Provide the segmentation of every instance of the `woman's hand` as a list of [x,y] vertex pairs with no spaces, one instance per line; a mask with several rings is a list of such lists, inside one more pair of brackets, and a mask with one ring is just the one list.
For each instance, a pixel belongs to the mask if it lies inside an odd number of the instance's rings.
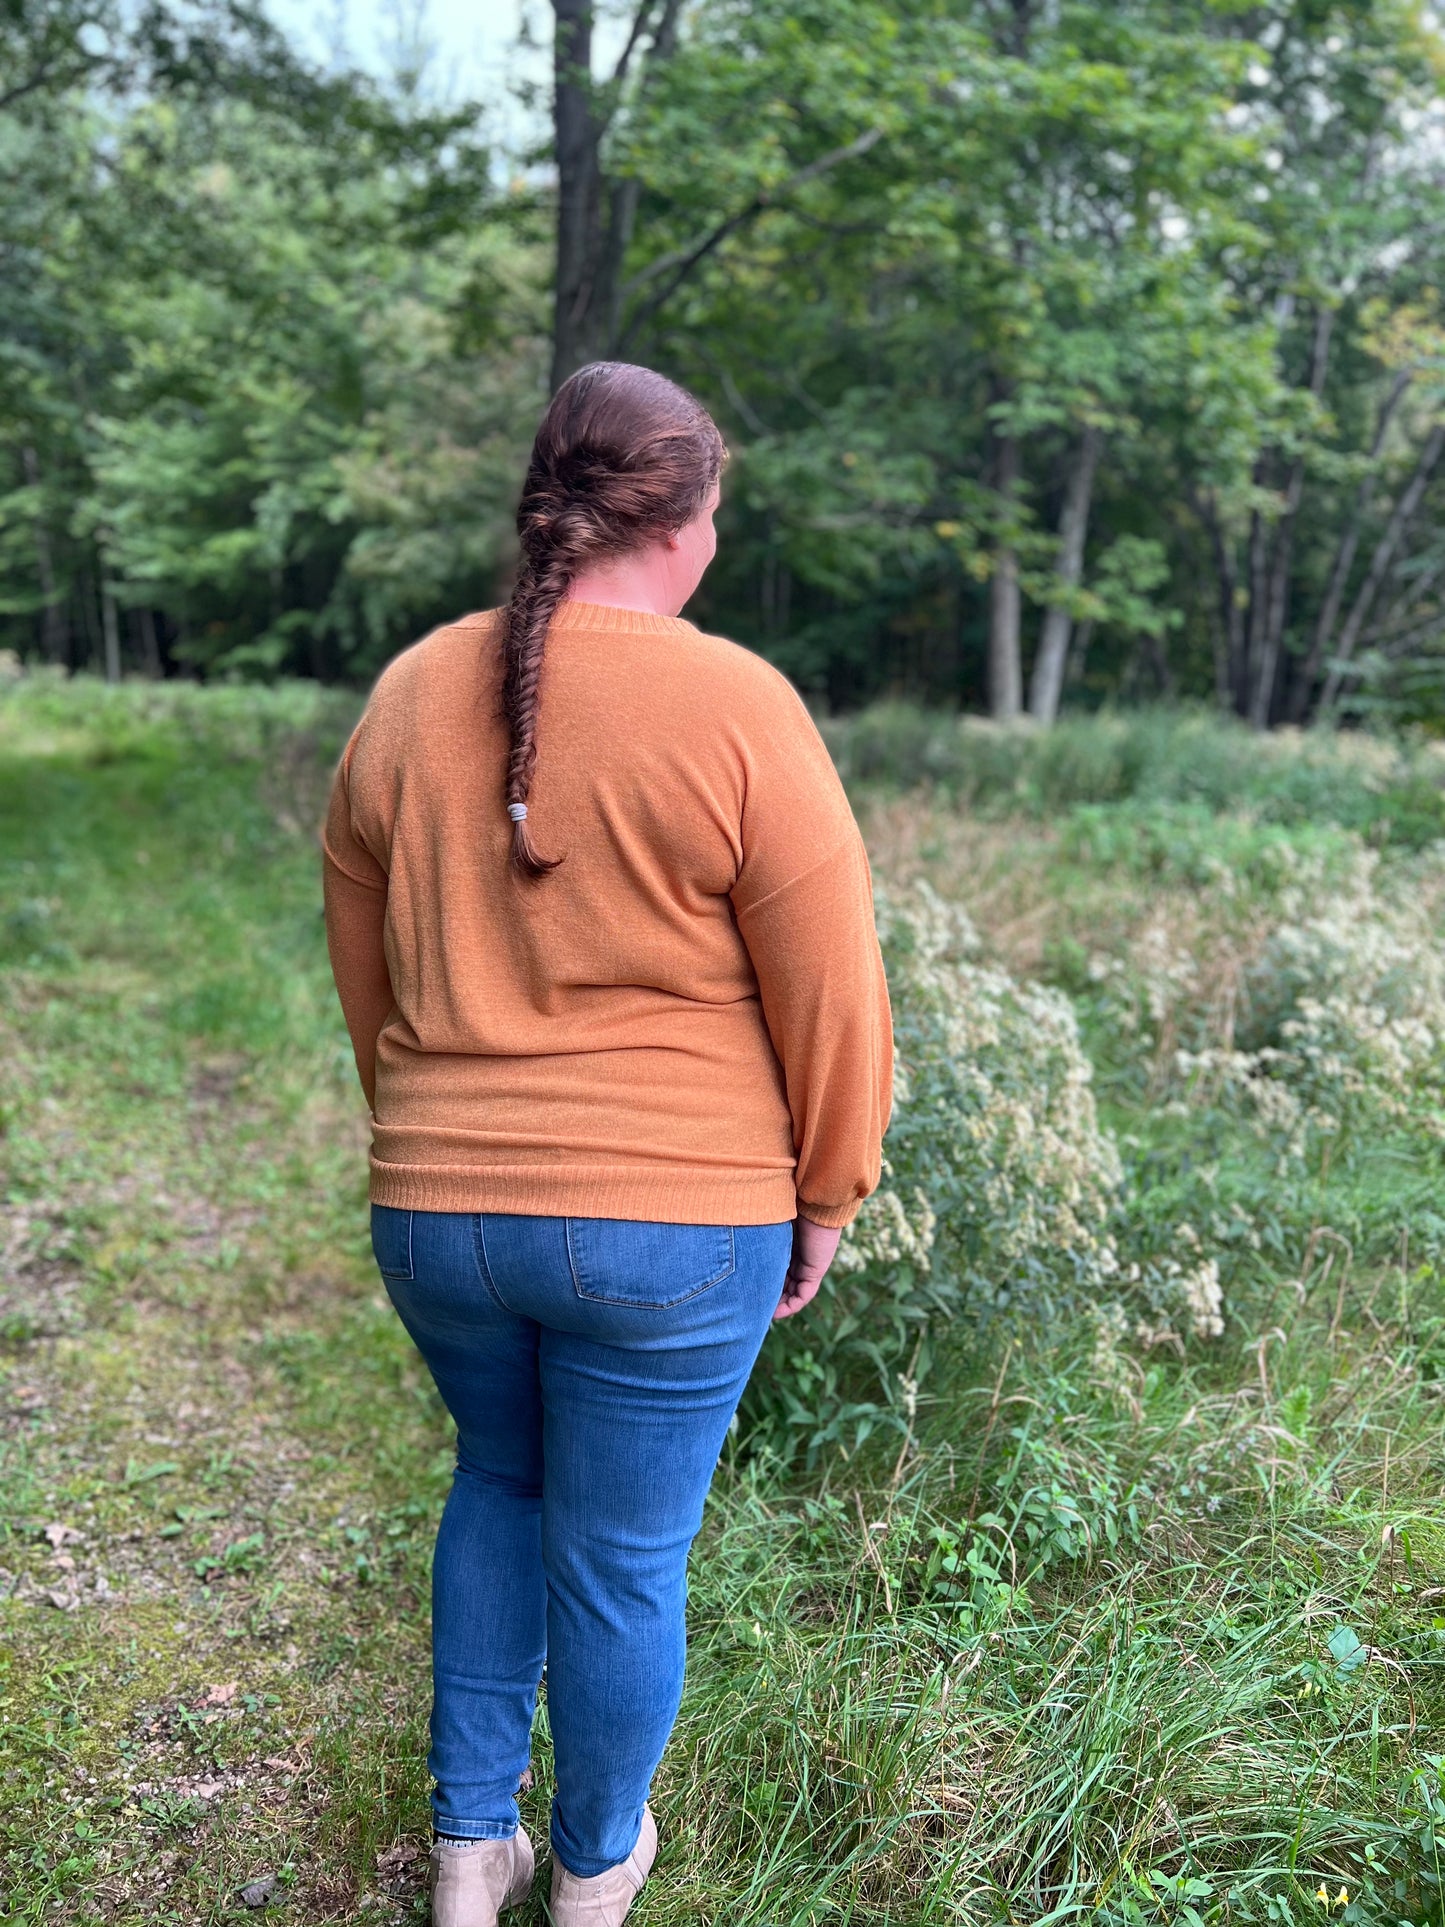
[[792,1254],[781,1297],[773,1316],[775,1320],[788,1317],[804,1308],[816,1295],[825,1274],[834,1256],[841,1237],[841,1229],[821,1226],[800,1214],[795,1220]]

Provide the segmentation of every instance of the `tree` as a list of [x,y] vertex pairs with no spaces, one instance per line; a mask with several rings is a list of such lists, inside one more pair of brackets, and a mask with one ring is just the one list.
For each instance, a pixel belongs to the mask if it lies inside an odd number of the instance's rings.
[[[1267,169],[1253,187],[1254,220],[1268,236],[1269,247],[1221,264],[1241,309],[1270,317],[1277,371],[1276,400],[1265,412],[1247,475],[1219,475],[1205,454],[1206,484],[1193,490],[1215,562],[1225,700],[1258,729],[1283,718],[1299,723],[1333,704],[1376,600],[1397,566],[1442,452],[1417,378],[1430,361],[1420,325],[1434,310],[1433,269],[1445,224],[1439,162],[1412,128],[1411,115],[1428,105],[1440,71],[1439,43],[1412,7],[1390,0],[1356,0],[1349,6],[1252,8],[1236,23],[1255,38],[1236,114],[1261,151]],[[1358,566],[1372,521],[1379,531],[1361,579]]]
[[[1153,392],[1209,334],[1217,359],[1236,329],[1202,267],[1204,247],[1240,230],[1228,199],[1240,167],[1239,142],[1224,119],[1239,52],[1167,5],[1034,7],[1000,10],[847,6],[814,25],[807,9],[755,4],[701,17],[660,79],[632,153],[646,180],[647,239],[665,261],[685,255],[672,243],[685,166],[699,172],[701,136],[687,137],[684,120],[711,133],[733,171],[764,172],[763,146],[808,135],[824,151],[849,152],[850,165],[798,195],[776,194],[706,267],[674,322],[656,321],[647,341],[694,364],[742,423],[750,476],[787,475],[795,500],[769,503],[770,520],[793,528],[787,574],[837,594],[848,566],[835,543],[801,538],[799,511],[814,501],[855,530],[871,515],[861,491],[882,486],[857,566],[861,582],[877,572],[878,514],[892,520],[895,562],[960,609],[984,581],[983,672],[993,714],[1007,719],[1023,706],[1023,606],[1044,611],[1030,704],[1042,721],[1053,716],[1075,620],[1142,623],[1156,639],[1166,621],[1141,586],[1157,560],[1135,535],[1091,586],[1084,581],[1089,524],[1101,462],[1125,463],[1148,422]],[[851,466],[798,498],[796,464],[778,460],[778,417],[792,418],[795,447],[844,453]],[[879,134],[865,149],[842,138],[871,124]]]
[[[604,146],[618,119],[644,89],[648,70],[669,59],[675,48],[681,0],[638,0],[623,50],[606,82],[598,83],[593,72],[594,0],[552,0],[555,18],[553,111],[557,175],[556,258],[552,369],[553,388],[585,362],[611,357],[618,340],[622,316],[622,269],[633,237],[639,186],[636,176],[615,173],[604,164]],[[641,86],[631,87],[634,70],[642,74]]]
[[[127,657],[145,667],[306,668],[325,675],[386,656],[409,621],[425,621],[450,593],[485,600],[506,534],[504,505],[529,394],[538,392],[531,272],[478,210],[486,169],[467,115],[429,115],[354,78],[311,75],[266,25],[233,8],[191,17],[183,35],[158,8],[141,13],[128,40],[123,19],[52,8],[22,16],[31,40],[9,51],[32,82],[0,120],[1,233],[14,272],[0,282],[0,416],[13,465],[0,479],[0,610],[56,662],[93,662],[114,677]],[[485,332],[466,317],[472,305],[491,310]],[[84,99],[59,91],[80,76],[91,90]]]
[[515,482],[547,383],[597,354],[649,360],[699,391],[730,441],[722,550],[695,613],[772,655],[813,697],[842,707],[890,692],[1050,720],[1068,703],[1207,693],[1261,726],[1394,703],[1419,716],[1445,692],[1442,383],[1445,329],[1433,272],[1444,208],[1432,105],[1441,36],[1410,0],[722,0],[703,8],[632,0],[617,62],[597,75],[589,8],[557,0],[552,105],[557,192],[533,173],[502,191],[476,110],[433,111],[421,86],[314,72],[247,8],[213,0],[174,9],[38,0],[0,18],[9,104],[0,113],[0,642],[60,663],[358,676],[431,622],[504,593]]
[[[614,355],[657,316],[699,266],[772,205],[875,145],[880,130],[867,126],[839,147],[811,154],[780,180],[765,167],[731,205],[722,194],[700,209],[702,225],[673,248],[649,255],[632,277],[624,272],[632,244],[643,182],[630,141],[647,132],[641,127],[656,94],[660,75],[676,54],[683,0],[638,0],[624,45],[609,77],[600,82],[593,74],[593,0],[555,0],[553,119],[557,183],[556,260],[552,374],[554,388],[580,365]],[[803,145],[815,146],[804,123]]]

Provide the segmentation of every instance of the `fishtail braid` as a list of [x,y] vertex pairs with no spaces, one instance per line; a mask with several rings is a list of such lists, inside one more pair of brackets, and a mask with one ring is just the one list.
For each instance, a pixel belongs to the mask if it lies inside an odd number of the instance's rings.
[[627,364],[603,362],[580,369],[557,391],[538,431],[516,515],[522,562],[503,618],[501,710],[508,737],[504,800],[512,823],[511,864],[515,874],[532,882],[547,877],[564,859],[540,855],[528,830],[527,814],[538,757],[537,740],[545,646],[551,622],[580,569],[599,558],[626,553],[684,526],[700,511],[719,475],[726,452],[715,424],[695,398],[660,374]]

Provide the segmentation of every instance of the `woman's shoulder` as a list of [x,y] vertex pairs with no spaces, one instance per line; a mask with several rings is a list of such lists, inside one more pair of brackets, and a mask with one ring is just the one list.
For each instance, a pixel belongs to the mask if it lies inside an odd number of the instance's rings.
[[692,630],[689,669],[704,673],[710,672],[738,696],[756,703],[770,712],[809,717],[803,698],[785,674],[754,649],[725,637],[688,625]]
[[380,671],[371,693],[368,711],[383,710],[394,705],[413,703],[434,688],[455,700],[457,678],[469,669],[480,673],[492,658],[487,646],[494,633],[499,610],[470,613],[440,625],[393,656]]

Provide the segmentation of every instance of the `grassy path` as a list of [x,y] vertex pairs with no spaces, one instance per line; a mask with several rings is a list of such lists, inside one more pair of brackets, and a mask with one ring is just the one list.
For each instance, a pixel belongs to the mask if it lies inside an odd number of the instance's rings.
[[[426,1561],[450,1460],[444,1417],[382,1299],[365,1243],[364,1133],[325,963],[309,834],[343,716],[306,693],[63,692],[0,704],[0,1046],[6,1067],[0,1147],[0,1913],[18,1922],[416,1919],[425,1851]],[[952,1362],[924,1437],[905,1458],[790,1486],[745,1463],[723,1467],[697,1563],[690,1697],[658,1791],[665,1855],[635,1917],[658,1923],[1438,1920],[1445,1823],[1441,1673],[1445,1644],[1442,1409],[1445,1299],[1430,1265],[1380,1262],[1350,1277],[1318,1267],[1203,1368],[1151,1357],[1118,1397],[1101,1389],[1088,1322],[1050,1345]],[[1047,850],[1025,861],[996,827],[961,854],[946,825],[896,811],[874,819],[875,849],[994,905],[1000,946],[1046,950]],[[1005,1517],[1021,1559],[1059,1541],[1034,1574],[970,1575],[970,1520]],[[549,1763],[542,1730],[528,1814],[542,1835]]]

